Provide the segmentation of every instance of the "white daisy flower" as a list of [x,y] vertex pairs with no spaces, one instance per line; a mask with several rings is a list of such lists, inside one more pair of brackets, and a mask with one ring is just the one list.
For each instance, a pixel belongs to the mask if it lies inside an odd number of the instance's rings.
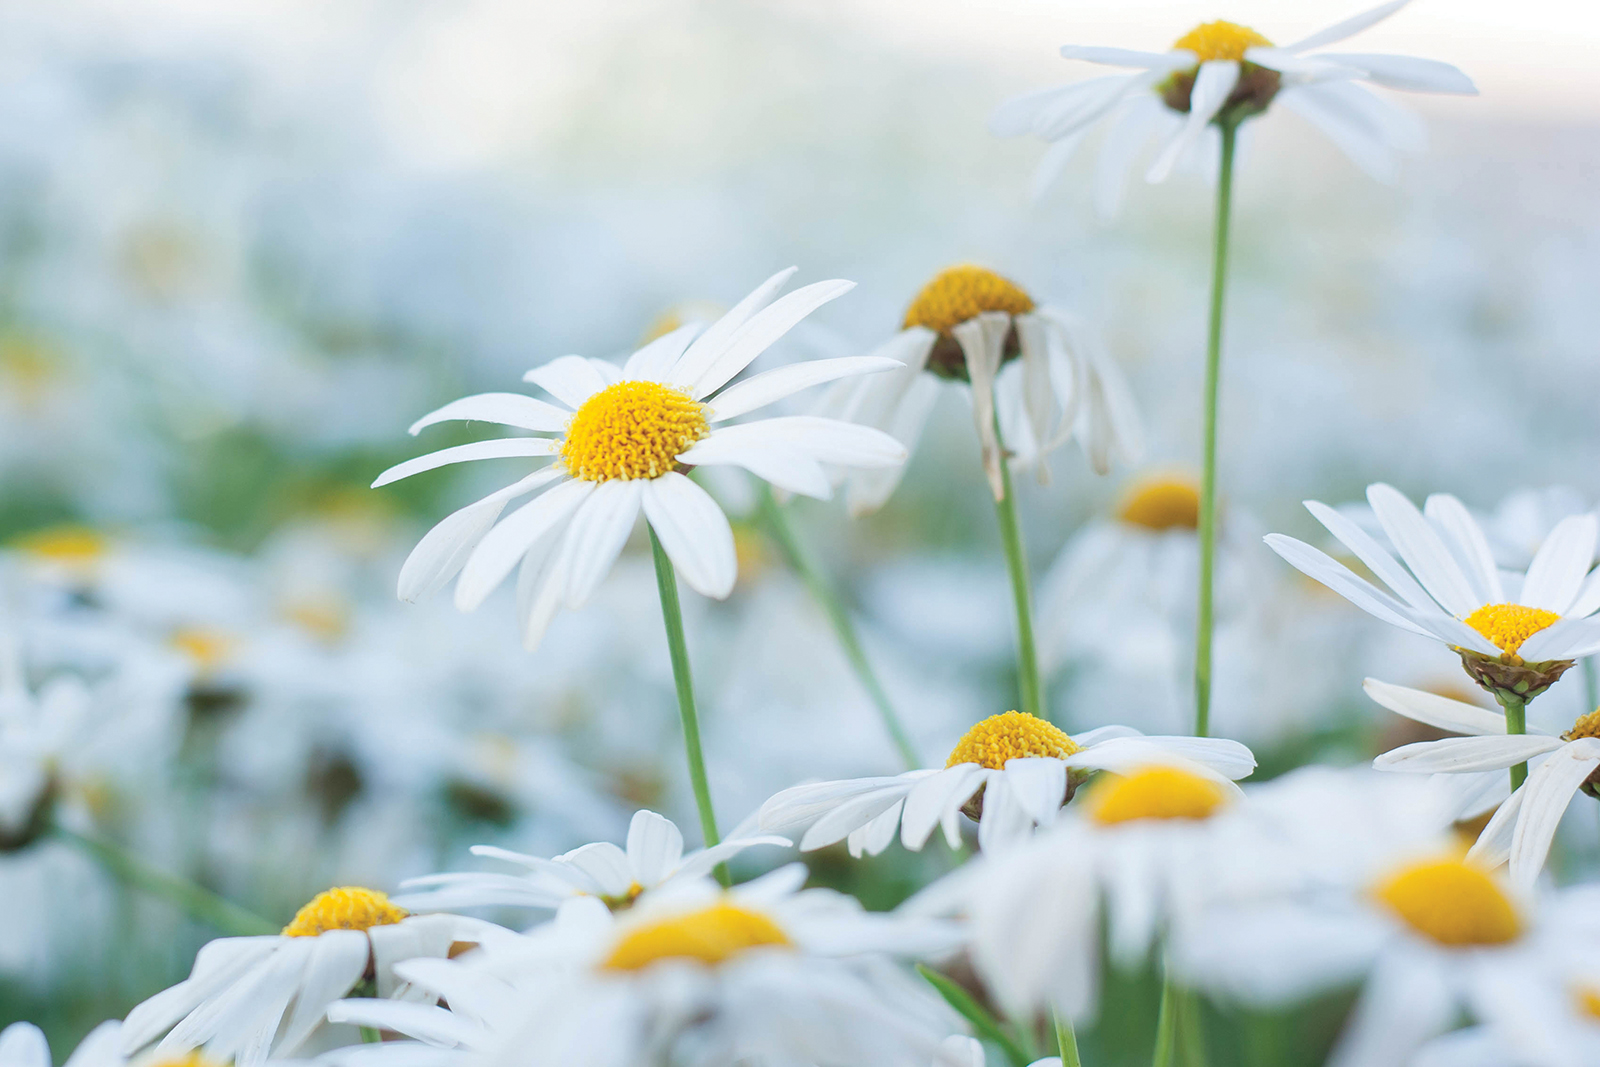
[[[701,464],[741,466],[784,490],[825,499],[831,494],[829,467],[891,468],[903,463],[906,452],[892,437],[867,427],[813,416],[772,417],[735,425],[725,423],[811,386],[858,374],[895,369],[897,362],[877,355],[788,364],[728,386],[752,361],[810,312],[853,287],[847,280],[815,283],[773,300],[795,270],[791,268],[772,277],[709,327],[687,325],[642,347],[622,365],[565,355],[524,375],[558,403],[506,392],[462,398],[418,420],[410,432],[448,420],[485,420],[550,435],[490,440],[448,448],[397,465],[377,477],[374,488],[445,465],[479,459],[555,457],[553,463],[446,517],[423,537],[401,569],[399,597],[411,601],[440,588],[459,573],[454,601],[460,610],[473,610],[520,563],[518,610],[526,647],[536,648],[556,610],[586,603],[621,551],[641,510],[687,583],[701,594],[724,599],[734,587],[737,565],[731,524],[712,498],[679,470]],[[499,522],[508,501],[539,489],[546,490]]]
[[[0,1067],[52,1067],[52,1057],[47,1038],[37,1026],[26,1022],[17,1022],[0,1030]],[[127,1061],[120,1048],[120,1022],[112,1020],[100,1024],[90,1031],[64,1063],[62,1067],[124,1067]],[[197,1063],[194,1067],[209,1067]]]
[[625,850],[609,842],[590,843],[549,860],[490,846],[472,846],[472,854],[497,859],[525,868],[526,874],[513,875],[482,872],[449,873],[413,878],[401,886],[416,891],[395,895],[394,904],[415,911],[455,910],[468,907],[509,906],[553,909],[574,896],[594,896],[613,909],[630,906],[641,894],[679,878],[704,878],[716,867],[749,847],[765,845],[790,846],[789,839],[772,835],[733,839],[684,855],[682,833],[672,821],[652,811],[640,810],[631,819]]
[[852,855],[878,855],[899,835],[906,849],[920,850],[939,826],[952,849],[960,846],[960,815],[979,821],[978,840],[983,851],[1000,850],[1027,839],[1035,827],[1049,827],[1080,784],[1096,771],[1121,771],[1153,762],[1182,765],[1226,791],[1237,791],[1231,781],[1250,775],[1256,763],[1247,747],[1227,739],[1184,737],[1147,737],[1128,727],[1108,726],[1071,737],[1049,722],[1014,710],[979,722],[957,742],[944,769],[921,769],[897,775],[800,785],[780,792],[762,805],[758,817],[761,828],[783,832],[809,825],[798,846],[804,852],[846,840]]
[[[1579,790],[1600,800],[1600,710],[1580,717],[1569,730],[1556,738],[1542,733],[1506,734],[1504,715],[1440,696],[1368,679],[1365,688],[1381,705],[1417,721],[1467,736],[1413,743],[1380,755],[1373,765],[1382,770],[1466,776],[1465,796],[1477,799],[1480,812],[1504,799],[1469,854],[1469,858],[1494,866],[1509,859],[1511,881],[1521,889],[1530,889],[1542,870],[1563,814]],[[1506,769],[1521,763],[1531,764],[1525,783],[1505,798]]]
[[1410,632],[1437,640],[1458,652],[1470,676],[1499,699],[1526,702],[1560,678],[1576,658],[1600,651],[1600,619],[1589,618],[1600,608],[1600,572],[1590,575],[1600,523],[1590,514],[1570,516],[1557,524],[1522,575],[1504,575],[1496,566],[1484,533],[1459,499],[1447,494],[1433,494],[1421,512],[1398,491],[1382,483],[1369,486],[1367,499],[1400,561],[1349,517],[1317,501],[1306,501],[1306,508],[1393,593],[1378,588],[1317,549],[1286,535],[1270,534],[1264,540],[1289,563],[1374,616]]
[[[1038,305],[1020,286],[985,268],[961,264],[942,271],[919,292],[907,310],[902,330],[873,353],[904,365],[893,373],[835,385],[824,402],[823,413],[886,430],[909,450],[915,447],[944,380],[968,385],[985,471],[996,500],[1003,496],[999,463],[1008,455],[1017,466],[1042,466],[1045,455],[1076,436],[1097,472],[1105,473],[1113,460],[1136,461],[1143,448],[1143,431],[1128,385],[1097,334],[1079,319],[1060,309]],[[901,467],[885,467],[849,475],[846,500],[853,515],[881,508],[900,481]]]
[[324,891],[303,907],[280,935],[215,939],[199,950],[190,977],[130,1010],[120,1036],[123,1052],[131,1055],[158,1038],[157,1055],[200,1048],[208,1057],[240,1067],[255,1067],[271,1056],[288,1056],[301,1048],[323,1022],[329,1004],[352,993],[370,974],[377,997],[406,994],[395,974],[396,963],[421,956],[445,957],[454,945],[475,943],[510,932],[485,922],[452,915],[410,916],[379,892],[357,887],[340,887]]
[[1215,124],[1235,125],[1279,103],[1315,124],[1361,168],[1381,180],[1393,179],[1397,151],[1419,150],[1425,135],[1417,118],[1357,83],[1414,92],[1477,94],[1473,82],[1453,65],[1406,56],[1319,52],[1398,12],[1409,0],[1392,1],[1288,45],[1276,46],[1251,28],[1220,20],[1195,27],[1164,53],[1068,44],[1060,50],[1064,58],[1130,69],[1135,73],[1103,76],[1024,94],[999,106],[989,124],[998,136],[1034,134],[1051,143],[1034,178],[1034,194],[1042,193],[1061,171],[1090,129],[1103,119],[1111,125],[1097,164],[1094,201],[1104,217],[1114,215],[1120,207],[1127,171],[1152,138],[1161,146],[1145,177],[1160,183],[1202,144],[1215,139]]
[[[449,1009],[393,1002],[349,1001],[333,1006],[330,1018],[397,1031],[439,1047],[469,1051],[492,1064],[563,1067],[630,1067],[641,1063],[690,1062],[709,1065],[748,1063],[902,1064],[925,1067],[959,1023],[934,994],[895,964],[892,957],[943,954],[958,944],[958,930],[944,921],[865,913],[855,901],[826,889],[798,891],[808,873],[796,863],[726,892],[707,880],[683,880],[641,896],[632,910],[614,915],[593,897],[564,903],[555,921],[523,937],[448,961],[414,960],[399,967],[409,981],[448,1002]],[[393,1055],[410,1063],[415,1053],[398,1045]]]

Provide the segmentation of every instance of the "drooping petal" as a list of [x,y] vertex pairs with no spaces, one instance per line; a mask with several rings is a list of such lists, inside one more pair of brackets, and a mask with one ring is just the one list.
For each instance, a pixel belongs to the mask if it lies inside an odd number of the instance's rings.
[[959,810],[985,781],[986,771],[975,764],[959,764],[923,778],[909,792],[902,820],[902,843],[912,851],[920,850],[936,826],[943,824],[948,828],[958,827]]
[[559,448],[560,442],[552,439],[531,437],[498,439],[471,443],[435,451],[398,464],[386,470],[375,479],[370,488],[379,488],[410,476],[451,464],[484,459],[541,457],[553,455]]
[[576,609],[586,604],[613,565],[631,533],[640,512],[646,479],[615,479],[601,483],[573,514],[567,534],[573,545],[564,598],[565,607]]
[[564,475],[564,470],[553,467],[535,473],[510,486],[447,516],[422,537],[402,565],[397,584],[397,594],[400,600],[414,602],[434,593],[458,573],[481,538],[494,524],[509,499],[538,488]]
[[370,944],[364,932],[347,930],[331,930],[312,939],[313,945],[303,981],[277,1049],[280,1056],[291,1056],[324,1019],[328,1005],[347,995],[361,979],[369,964]]
[[810,851],[838,842],[859,828],[866,825],[885,811],[901,803],[909,790],[910,783],[900,781],[891,786],[846,801],[823,816],[804,834],[799,845],[800,851]]
[[884,851],[895,838],[904,804],[902,799],[863,826],[851,832],[847,838],[847,848],[852,856],[858,858],[864,855],[875,856]]
[[726,515],[706,491],[681,474],[673,472],[651,481],[644,487],[643,506],[645,516],[671,560],[689,585],[703,595],[722,600],[731,593],[737,577],[737,558],[732,530]]
[[1526,797],[1526,782],[1499,806],[1465,857],[1468,862],[1479,863],[1491,868],[1498,866],[1508,859],[1513,836],[1519,820],[1523,803]]
[[1525,889],[1531,889],[1544,865],[1560,820],[1579,788],[1600,763],[1600,738],[1581,738],[1567,744],[1532,771],[1521,790],[1525,795],[1512,839],[1509,857],[1512,882]]
[[572,412],[529,396],[513,393],[486,393],[458,399],[417,420],[407,431],[414,436],[424,428],[444,421],[484,421],[536,431],[561,431],[572,417]]
[[1004,491],[1000,466],[1003,461],[1003,448],[997,437],[995,418],[994,383],[1002,362],[1005,338],[1013,326],[1011,316],[1003,312],[986,311],[953,327],[951,332],[962,349],[971,387],[974,423],[981,445],[983,466],[995,500],[1003,499]]
[[1507,732],[1504,714],[1435,694],[1368,678],[1363,681],[1363,689],[1375,702],[1387,709],[1418,722],[1451,732],[1472,735],[1502,736]]
[[1146,178],[1152,184],[1165,181],[1176,165],[1205,131],[1227,100],[1238,81],[1240,74],[1240,64],[1233,60],[1213,60],[1201,64],[1192,87],[1189,114],[1179,134],[1170,140],[1147,173]]

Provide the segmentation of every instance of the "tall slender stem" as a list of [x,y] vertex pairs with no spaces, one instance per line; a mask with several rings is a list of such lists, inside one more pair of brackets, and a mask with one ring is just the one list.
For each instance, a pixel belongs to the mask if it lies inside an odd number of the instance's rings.
[[908,734],[870,663],[861,644],[855,625],[837,592],[799,540],[785,508],[779,504],[767,483],[762,482],[759,491],[759,509],[773,536],[784,552],[792,568],[798,573],[811,595],[827,616],[839,643],[858,679],[869,696],[907,769],[917,769],[923,765]]
[[1596,656],[1584,657],[1583,664],[1583,672],[1585,684],[1586,703],[1585,712],[1591,712],[1600,708],[1600,676],[1597,676]]
[[1230,230],[1234,159],[1237,124],[1226,121],[1219,123],[1222,140],[1220,176],[1218,181],[1204,399],[1204,432],[1202,478],[1198,532],[1200,555],[1195,657],[1196,735],[1205,736],[1209,733],[1212,678],[1213,595],[1216,531],[1216,460],[1221,344]]
[[[675,572],[672,564],[652,527],[650,537],[662,611],[673,671],[686,748],[688,768],[706,848],[720,841],[706,773]],[[725,868],[718,867],[718,877],[726,885],[728,880]]]
[[1058,1010],[1054,1010],[1053,1016],[1058,1052],[1063,1067],[1081,1067],[1081,1060],[1073,1027],[1070,1020]]
[[[1494,694],[1505,712],[1507,735],[1520,735],[1526,733],[1526,700],[1509,691],[1496,689]],[[1525,761],[1510,767],[1510,786],[1513,791],[1520,787],[1526,779],[1529,767]]]
[[209,925],[228,936],[247,936],[279,933],[280,927],[229,901],[217,894],[184,878],[162,871],[118,845],[80,834],[57,824],[54,828],[55,835],[85,851],[119,881],[173,904],[193,918]]
[[1010,471],[1003,454],[1004,442],[1000,438],[998,415],[995,425],[1002,452],[1000,465],[1003,497],[995,503],[1011,583],[1017,618],[1018,688],[1022,711],[1039,718],[1045,718],[1043,694],[1034,638],[1031,588],[1026,557],[1022,541]]
[[1151,1067],[1175,1067],[1176,1062],[1178,993],[1169,974],[1163,981],[1157,1024],[1156,1038]]

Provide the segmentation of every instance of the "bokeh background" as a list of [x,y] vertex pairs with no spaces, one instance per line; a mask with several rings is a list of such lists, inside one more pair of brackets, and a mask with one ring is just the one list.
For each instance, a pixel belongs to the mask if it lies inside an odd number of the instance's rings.
[[[593,0],[65,1],[0,6],[0,491],[7,709],[61,699],[88,707],[63,756],[64,817],[275,918],[335,881],[377,885],[472,863],[465,846],[482,841],[545,854],[621,834],[632,808],[649,805],[693,826],[647,549],[633,544],[594,605],[561,621],[538,654],[519,650],[508,596],[461,617],[445,598],[405,606],[391,594],[400,560],[423,529],[506,474],[456,467],[376,492],[364,488],[390,462],[488,429],[404,430],[419,415],[463,393],[513,389],[527,367],[562,354],[624,355],[666,315],[728,305],[779,267],[861,283],[786,340],[773,359],[864,352],[892,334],[915,290],[942,266],[978,261],[1099,325],[1131,379],[1150,428],[1146,463],[1097,479],[1076,452],[1061,453],[1049,484],[1020,490],[1053,674],[1051,713],[1070,729],[1116,721],[1176,732],[1187,718],[1190,534],[1118,529],[1117,507],[1140,477],[1196,469],[1211,192],[1200,176],[1131,187],[1120,219],[1099,221],[1085,192],[1094,143],[1039,203],[1027,196],[1039,145],[990,138],[985,115],[1009,94],[1091,73],[1055,56],[1063,42],[1162,49],[1193,24],[1223,15],[1287,42],[1354,12],[1333,0],[1240,0],[1225,11],[1175,0],[810,0]],[[1267,775],[1312,758],[1353,762],[1406,738],[1359,694],[1363,674],[1461,693],[1467,680],[1436,646],[1415,647],[1289,573],[1258,541],[1268,529],[1314,536],[1299,500],[1356,501],[1367,482],[1454,492],[1493,522],[1508,564],[1545,516],[1594,505],[1596,441],[1600,14],[1555,1],[1422,0],[1360,38],[1359,49],[1447,58],[1479,80],[1481,99],[1415,99],[1432,141],[1391,186],[1372,182],[1293,115],[1256,122],[1242,166],[1225,366],[1222,459],[1227,525],[1217,729],[1255,744]],[[794,516],[852,604],[893,697],[931,762],[973,721],[1011,706],[1011,606],[967,411],[952,392],[884,512],[851,522],[837,504],[797,503]],[[895,755],[818,612],[757,523],[740,523],[741,583],[727,604],[688,603],[716,803],[731,826],[777,789],[808,778],[894,772]],[[0,1021],[38,1020],[59,1047],[184,973],[208,929],[120,888],[71,845],[46,837],[0,854]],[[856,867],[816,856],[818,879],[851,877],[870,904],[893,904],[941,854]],[[1557,728],[1596,701],[1579,670],[1533,709]],[[1576,805],[1562,864],[1587,865],[1600,841],[1593,811]],[[1073,557],[1087,528],[1112,550]],[[716,486],[736,512],[748,493]]]

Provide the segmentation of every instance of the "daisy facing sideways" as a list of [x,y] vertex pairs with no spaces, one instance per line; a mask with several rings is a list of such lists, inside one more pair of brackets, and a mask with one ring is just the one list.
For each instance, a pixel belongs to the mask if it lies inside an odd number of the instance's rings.
[[[1018,466],[1042,466],[1046,454],[1076,436],[1097,473],[1105,473],[1114,459],[1132,463],[1142,451],[1143,430],[1128,385],[1095,331],[1062,309],[1038,305],[1020,286],[981,266],[958,265],[939,272],[915,297],[905,315],[902,330],[873,353],[904,365],[892,373],[839,383],[827,393],[820,413],[885,430],[909,450],[915,447],[945,381],[968,386],[985,472],[996,500],[1003,497],[1000,463],[1008,457]],[[887,466],[851,473],[848,479],[847,500],[851,514],[861,515],[883,506],[899,482],[903,468]]]
[[[867,427],[813,416],[769,417],[728,426],[735,419],[811,386],[849,376],[895,369],[896,361],[874,355],[794,363],[728,384],[771,344],[818,307],[853,288],[847,280],[818,282],[774,299],[795,270],[791,268],[772,277],[709,327],[688,324],[638,349],[621,367],[606,361],[564,355],[524,375],[551,396],[555,403],[520,394],[494,393],[462,398],[418,420],[410,432],[447,420],[487,420],[536,434],[451,447],[401,463],[378,476],[374,488],[438,467],[477,459],[554,457],[550,464],[445,518],[424,536],[401,569],[398,594],[409,601],[435,591],[457,575],[456,607],[472,611],[518,564],[518,614],[527,648],[536,648],[556,610],[583,606],[612,566],[641,512],[688,585],[707,596],[724,599],[732,590],[737,568],[731,524],[709,495],[683,474],[683,469],[704,464],[741,466],[783,490],[825,499],[831,493],[829,468],[889,468],[903,463],[906,452],[891,436]],[[542,490],[533,500],[501,519],[509,500]]]
[[1308,119],[1365,171],[1382,181],[1393,179],[1396,152],[1419,149],[1425,136],[1418,119],[1357,83],[1361,82],[1404,91],[1476,95],[1472,81],[1455,67],[1439,61],[1394,55],[1321,52],[1322,48],[1352,36],[1399,11],[1409,0],[1394,0],[1290,44],[1278,47],[1251,28],[1221,20],[1197,26],[1162,53],[1119,48],[1069,45],[1061,48],[1062,57],[1135,71],[1089,79],[1021,95],[999,106],[989,124],[998,136],[1036,135],[1051,144],[1033,180],[1036,196],[1054,180],[1091,128],[1103,119],[1110,127],[1097,163],[1095,202],[1104,217],[1117,213],[1128,169],[1153,138],[1161,146],[1145,175],[1149,182],[1162,182],[1220,124],[1236,125],[1278,103]]
[[789,839],[772,835],[734,839],[684,855],[682,833],[673,822],[654,812],[640,809],[631,821],[625,850],[609,842],[591,843],[549,860],[489,846],[472,846],[472,854],[497,859],[521,867],[525,873],[515,875],[486,872],[449,873],[413,878],[402,885],[411,892],[395,895],[394,903],[414,911],[434,911],[486,906],[512,906],[553,909],[574,896],[592,896],[614,909],[630,906],[640,894],[680,878],[705,878],[718,865],[747,848],[761,845],[790,846]]
[[1036,826],[1050,826],[1080,784],[1096,771],[1120,771],[1150,763],[1172,764],[1214,783],[1225,795],[1238,792],[1232,781],[1249,776],[1256,764],[1248,747],[1227,739],[1184,737],[1146,737],[1128,727],[1108,726],[1071,737],[1050,722],[1013,710],[978,722],[954,747],[944,769],[917,770],[898,775],[800,785],[778,793],[763,804],[758,817],[762,829],[785,832],[808,826],[798,845],[803,852],[846,840],[852,855],[877,855],[899,835],[906,849],[920,850],[939,826],[952,849],[960,846],[960,815],[965,814],[979,822],[978,841],[986,853],[1025,841]]

